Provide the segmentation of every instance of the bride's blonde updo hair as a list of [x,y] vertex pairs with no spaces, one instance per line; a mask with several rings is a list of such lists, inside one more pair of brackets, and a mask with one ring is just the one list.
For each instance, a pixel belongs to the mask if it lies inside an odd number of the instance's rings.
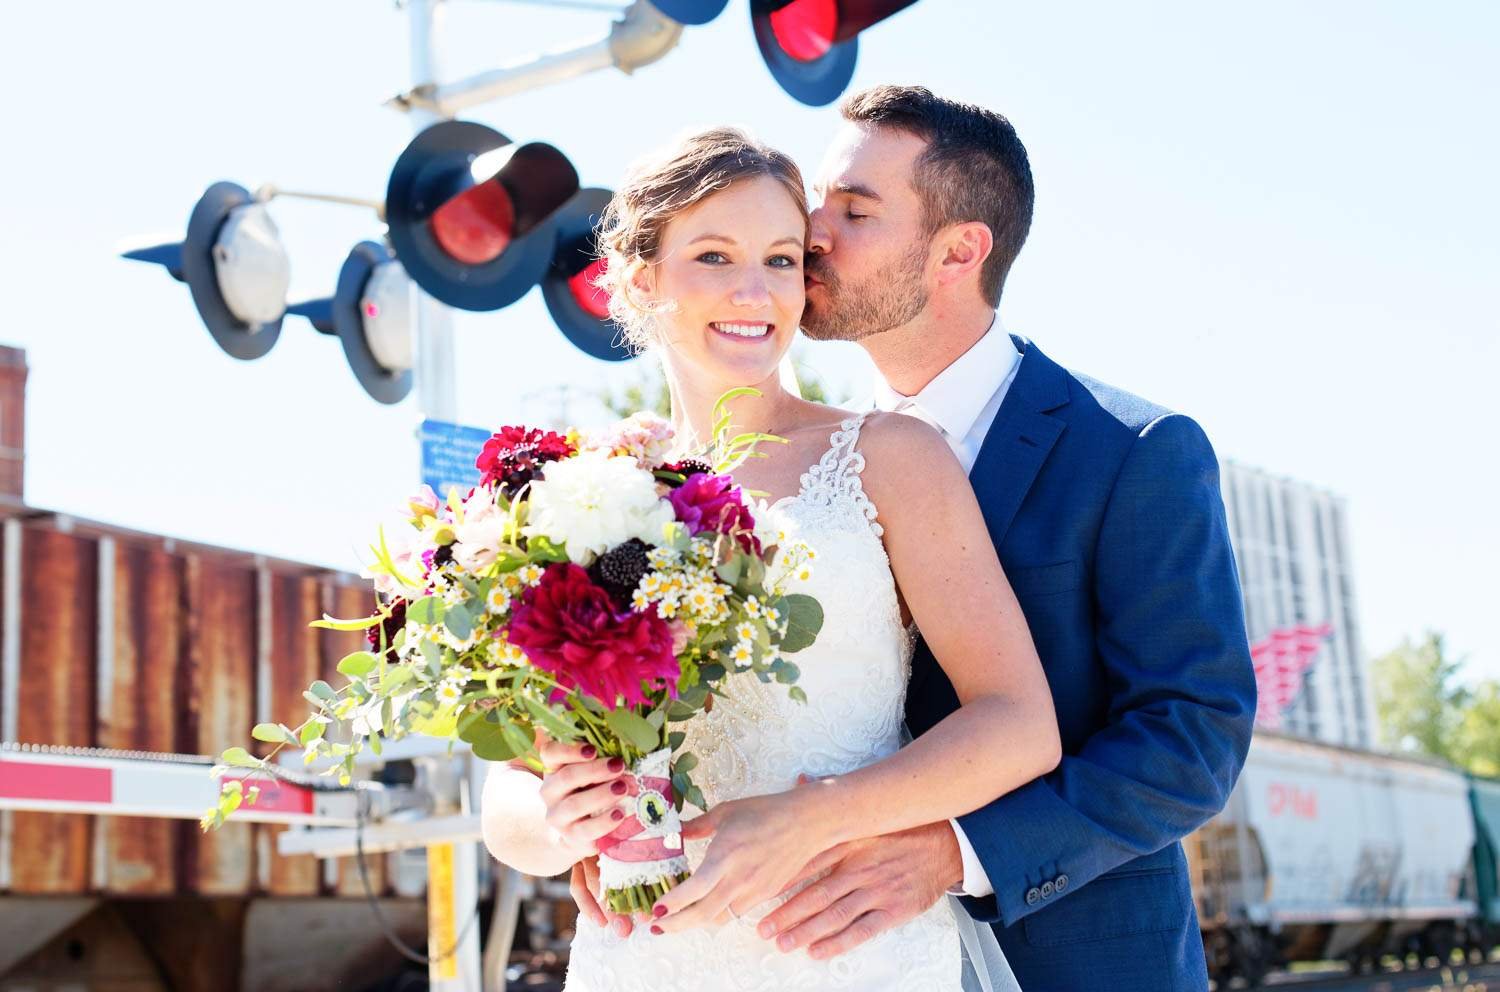
[[654,342],[654,316],[671,306],[655,306],[637,298],[630,283],[637,273],[658,259],[663,231],[669,222],[682,212],[740,180],[764,176],[778,181],[788,191],[806,223],[809,212],[801,172],[790,157],[761,143],[737,128],[716,127],[687,136],[663,152],[634,165],[602,214],[597,240],[601,255],[608,263],[598,285],[609,293],[609,312],[635,351],[644,351]]

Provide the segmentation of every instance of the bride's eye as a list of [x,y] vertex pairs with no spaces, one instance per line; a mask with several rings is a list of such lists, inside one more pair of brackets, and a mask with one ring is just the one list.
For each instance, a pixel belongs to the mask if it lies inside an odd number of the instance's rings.
[[772,267],[781,268],[794,268],[798,266],[798,260],[788,255],[776,255],[767,260]]
[[727,260],[726,256],[722,253],[715,251],[708,251],[699,255],[696,260],[702,262],[712,265],[724,264]]

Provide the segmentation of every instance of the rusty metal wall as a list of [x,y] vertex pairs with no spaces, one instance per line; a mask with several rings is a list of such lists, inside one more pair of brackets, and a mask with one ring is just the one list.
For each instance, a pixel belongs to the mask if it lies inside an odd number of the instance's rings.
[[[361,615],[373,605],[367,582],[351,574],[82,521],[53,513],[16,508],[0,524],[0,738],[22,742],[215,755],[227,746],[252,744],[248,731],[260,719],[300,724],[308,707],[300,692],[319,676],[338,685],[337,661],[363,644],[361,634],[314,630],[306,625],[325,611],[340,616]],[[148,818],[0,812],[0,892],[23,894],[364,896],[352,858],[321,865],[309,856],[289,858],[275,854],[275,835],[286,827],[231,822],[212,835],[201,834],[195,822]],[[367,859],[376,893],[389,890],[385,856]]]

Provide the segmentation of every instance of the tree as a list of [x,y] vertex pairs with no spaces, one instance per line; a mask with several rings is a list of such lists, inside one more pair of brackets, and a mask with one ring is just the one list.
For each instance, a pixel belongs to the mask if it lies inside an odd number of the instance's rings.
[[1445,655],[1442,635],[1429,630],[1417,644],[1406,638],[1399,647],[1374,661],[1376,703],[1384,744],[1396,750],[1415,751],[1457,764],[1457,740],[1470,692],[1456,682],[1462,661],[1448,659]]
[[1453,751],[1457,764],[1476,774],[1491,777],[1500,776],[1500,685],[1492,680],[1485,680],[1474,689],[1463,710],[1456,729]]

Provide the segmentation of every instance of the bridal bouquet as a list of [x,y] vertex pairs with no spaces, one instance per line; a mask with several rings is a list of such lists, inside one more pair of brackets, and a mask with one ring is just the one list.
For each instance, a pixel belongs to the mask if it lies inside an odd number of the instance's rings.
[[[463,498],[455,488],[443,503],[428,486],[409,503],[407,539],[392,547],[382,530],[367,577],[373,578],[378,610],[368,618],[315,620],[314,627],[366,631],[370,649],[348,655],[337,668],[349,681],[340,689],[318,680],[304,695],[314,709],[303,725],[258,724],[254,739],[304,748],[306,764],[325,757],[344,785],[351,781],[356,754],[414,733],[468,742],[477,756],[494,762],[521,758],[539,771],[536,737],[593,744],[601,755],[623,757],[631,771],[634,814],[601,842],[600,871],[610,909],[623,913],[649,909],[660,895],[687,876],[678,815],[685,800],[703,808],[704,798],[690,776],[698,759],[680,750],[685,734],[671,726],[709,709],[731,675],[787,684],[790,697],[805,702],[790,655],[812,644],[824,620],[816,599],[785,591],[791,577],[807,578],[816,551],[767,530],[761,504],[752,503],[729,475],[771,435],[728,436],[727,401],[751,391],[736,390],[721,398],[715,410],[715,462],[667,461],[672,428],[654,415],[638,414],[595,436],[508,426],[489,438],[477,462],[482,481]],[[215,828],[255,794],[228,780],[215,807],[204,814],[203,829]],[[275,765],[232,747],[220,761],[275,775]]]

